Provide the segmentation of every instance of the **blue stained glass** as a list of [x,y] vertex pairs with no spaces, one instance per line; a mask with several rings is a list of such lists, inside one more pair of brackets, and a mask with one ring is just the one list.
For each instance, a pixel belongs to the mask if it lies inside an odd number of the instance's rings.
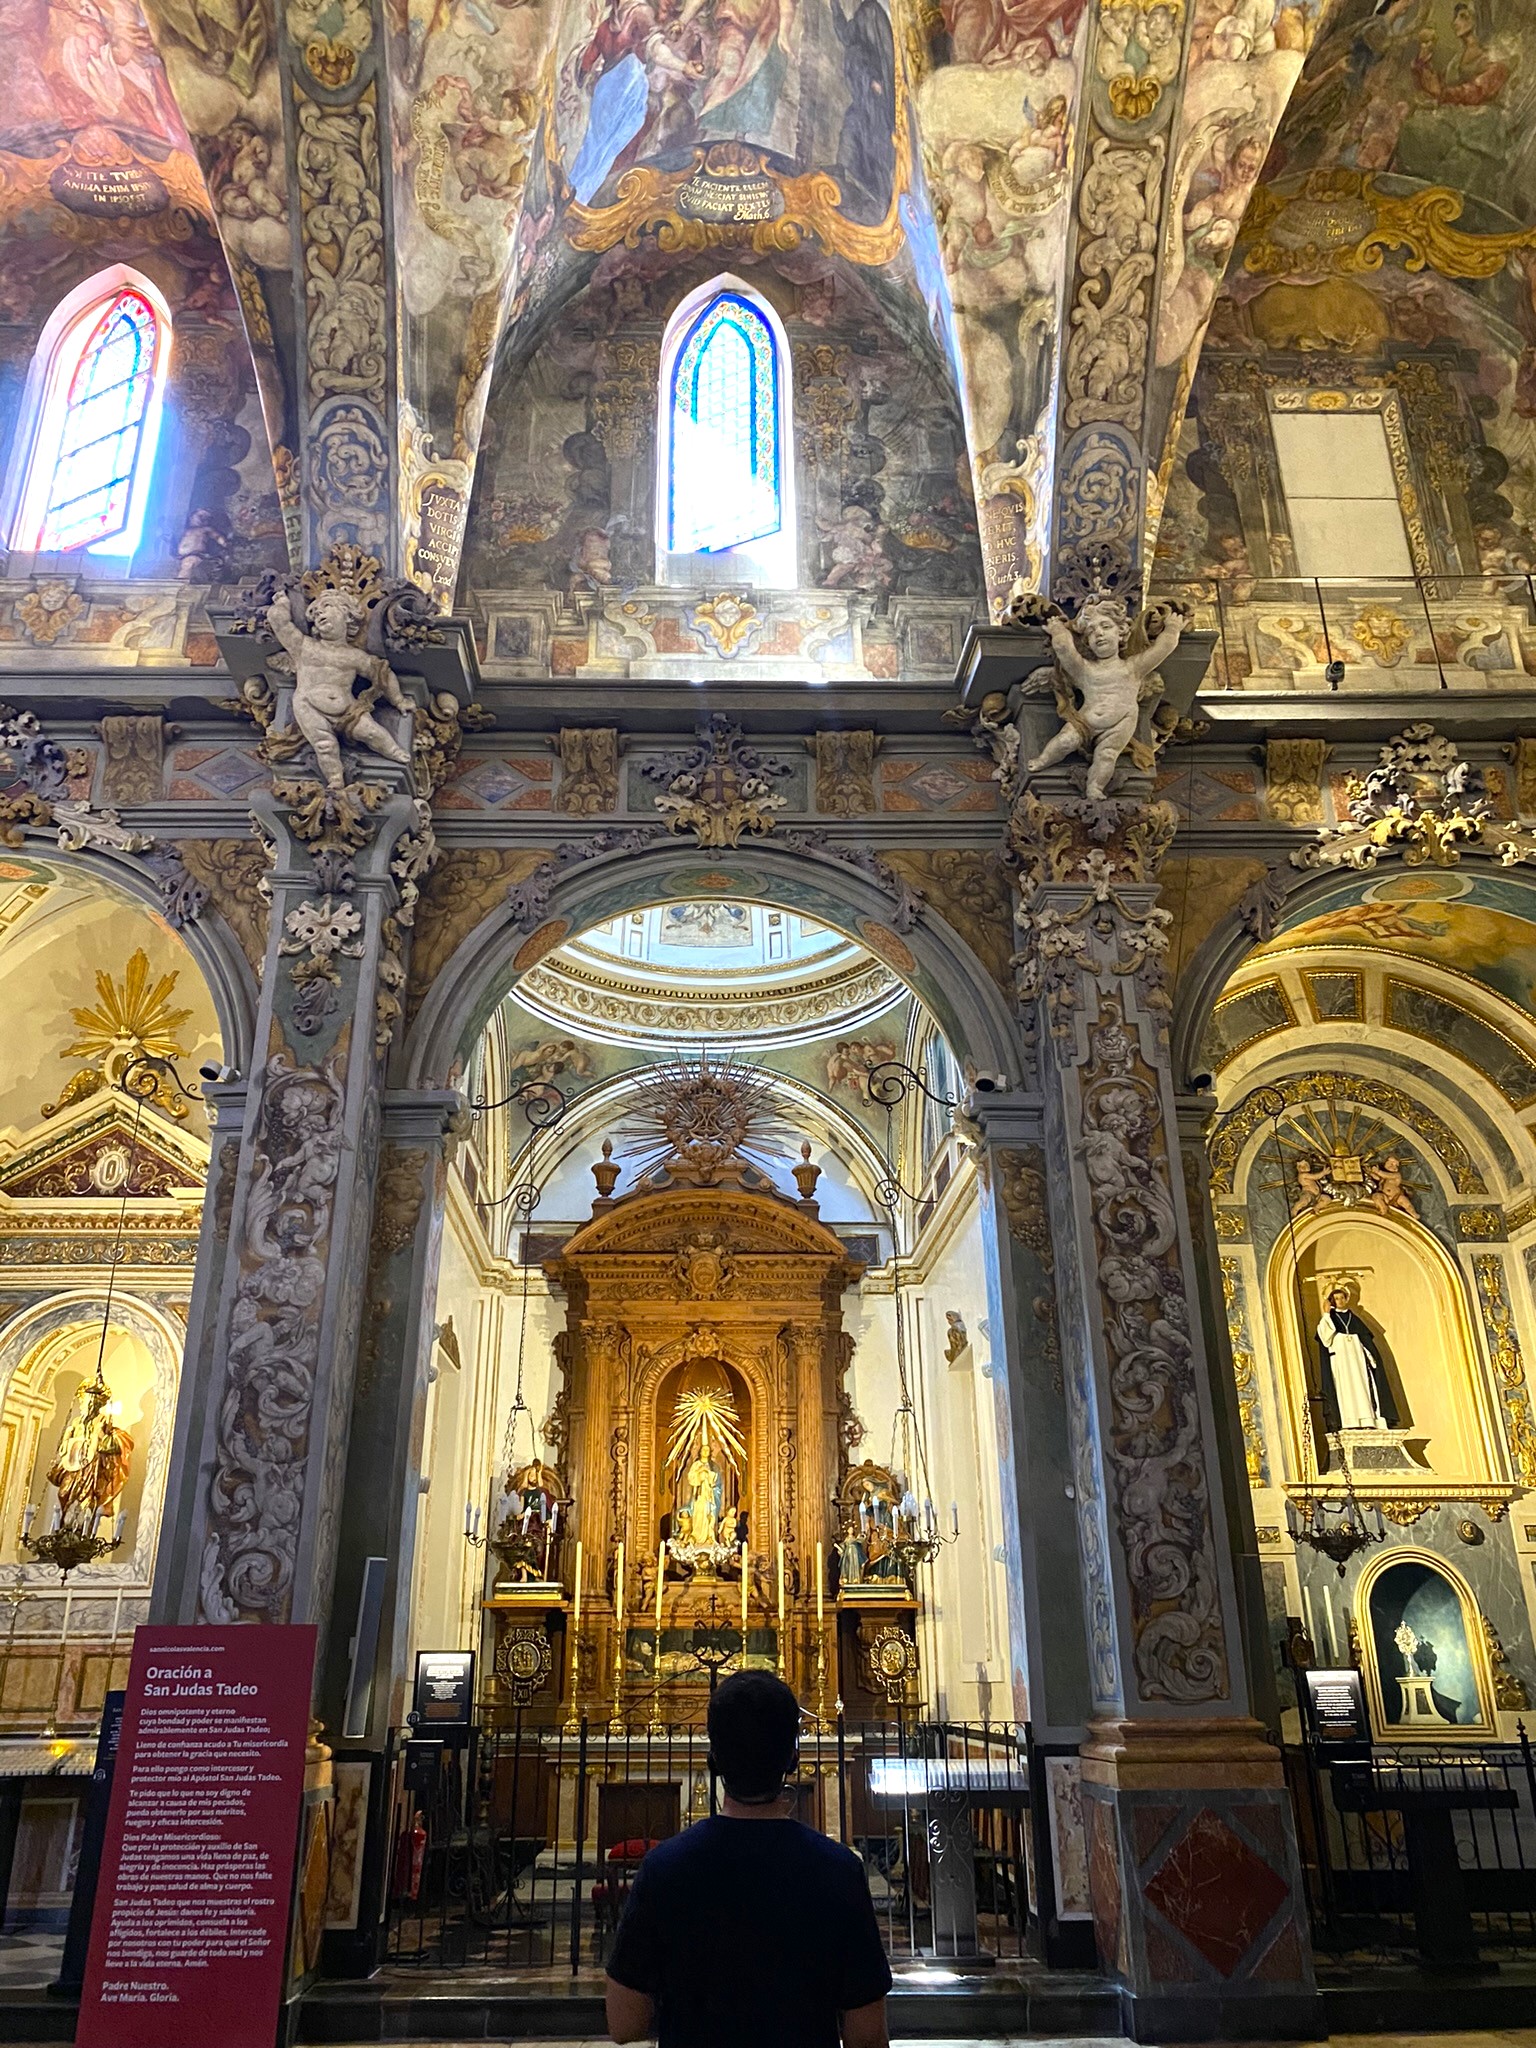
[[671,382],[671,472],[669,480],[669,546],[674,553],[713,552],[777,534],[782,525],[779,400],[774,336],[767,322],[751,303],[735,294],[721,293],[697,317],[675,359]]
[[82,348],[70,381],[63,424],[38,543],[41,551],[65,551],[109,539],[127,525],[135,469],[153,387],[157,332],[155,312],[142,294],[124,289],[105,307]]

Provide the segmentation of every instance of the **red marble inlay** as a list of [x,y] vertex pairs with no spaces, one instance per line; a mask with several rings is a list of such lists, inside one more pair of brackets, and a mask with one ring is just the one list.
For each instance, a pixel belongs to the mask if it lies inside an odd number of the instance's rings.
[[1224,1976],[1232,1976],[1288,1895],[1287,1881],[1209,1809],[1197,1815],[1146,1887],[1147,1902]]
[[1295,1922],[1288,1921],[1263,1957],[1250,1973],[1252,1979],[1258,1981],[1296,1983],[1304,1981],[1306,1973],[1302,1951]]
[[1118,1854],[1113,1811],[1107,1801],[1085,1796],[1083,1801],[1089,1836],[1088,1878],[1095,1925],[1095,1936],[1102,1967],[1109,1971],[1121,1967],[1120,1944],[1121,1911]]

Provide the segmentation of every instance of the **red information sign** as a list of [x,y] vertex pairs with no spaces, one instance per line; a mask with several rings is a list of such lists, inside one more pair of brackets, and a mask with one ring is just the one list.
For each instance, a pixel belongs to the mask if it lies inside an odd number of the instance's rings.
[[246,1626],[233,1628],[140,1627],[135,1639],[76,2041],[82,2048],[273,2048],[283,1988],[286,1938],[300,1812],[316,1632],[312,1626]]

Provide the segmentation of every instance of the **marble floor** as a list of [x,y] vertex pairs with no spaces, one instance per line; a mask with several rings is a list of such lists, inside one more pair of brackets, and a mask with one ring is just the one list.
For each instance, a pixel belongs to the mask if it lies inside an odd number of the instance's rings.
[[[1536,2028],[1491,2031],[1406,2034],[1332,2035],[1326,2048],[1536,2048]],[[1115,2037],[1077,2037],[1059,2040],[1037,2035],[1018,2037],[991,2037],[984,2043],[969,2039],[925,2040],[922,2048],[1133,2048],[1133,2044]],[[606,2048],[606,2044],[595,2040],[586,2042],[522,2042],[519,2048]],[[484,2048],[484,2043],[440,2043],[398,2044],[398,2048]],[[1247,2043],[1242,2048],[1263,2048],[1263,2044]],[[1284,2044],[1284,2048],[1305,2048],[1305,2044]],[[1221,2048],[1221,2044],[1205,2044],[1205,2048]]]

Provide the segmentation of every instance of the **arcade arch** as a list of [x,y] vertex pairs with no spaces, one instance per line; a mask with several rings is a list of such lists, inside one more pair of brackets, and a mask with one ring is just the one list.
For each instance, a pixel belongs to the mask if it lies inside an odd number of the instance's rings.
[[[746,1288],[785,1288],[781,1335],[725,1369],[752,1387],[749,1457],[806,1462],[792,1512],[781,1486],[773,1513],[793,1523],[745,1527],[754,1618],[773,1636],[777,1541],[786,1541],[791,1634],[814,1614],[813,1541],[822,1542],[826,1589],[836,1586],[833,1490],[862,1463],[898,1472],[936,1546],[905,1620],[919,1646],[923,1699],[953,1714],[974,1715],[1001,1701],[1019,1652],[1008,1639],[999,1436],[1009,1428],[988,1358],[986,1249],[975,1165],[953,1129],[954,1083],[978,1064],[1001,1074],[1014,1064],[1001,997],[953,933],[928,916],[898,933],[891,900],[854,871],[757,849],[710,864],[669,849],[557,878],[533,932],[496,918],[470,936],[424,1006],[409,1053],[414,1075],[454,1071],[481,1112],[449,1172],[427,1399],[412,1602],[412,1649],[476,1644],[500,1568],[492,1552],[466,1540],[504,1511],[508,1474],[541,1463],[570,1477],[570,1400],[609,1402],[609,1451],[643,1491],[658,1462],[638,1452],[669,1420],[627,1412],[676,1377],[594,1352],[589,1311],[578,1327],[563,1246],[584,1244],[603,1218],[652,1214],[659,1248],[686,1187],[688,1228],[638,1293],[666,1297],[676,1344],[734,1314],[735,1281],[690,1279],[696,1261],[766,1259],[780,1219],[813,1218],[819,1253],[845,1275],[814,1311],[794,1308],[793,1260]],[[766,1126],[743,1143],[744,1170],[715,1187],[636,1170],[637,1130],[659,1065],[699,1064],[762,1082]],[[662,1511],[649,1501],[626,1521],[629,1610],[653,1600]],[[739,1599],[739,1569],[665,1568],[666,1607]],[[824,1479],[815,1467],[806,1346],[823,1359],[825,1407],[837,1434]],[[869,1074],[895,1065],[924,1074],[941,1104],[909,1086],[890,1114],[868,1098]],[[588,1622],[614,1596],[612,1549],[584,1564]],[[844,1641],[837,1683],[855,1703],[870,1692],[858,1645]],[[559,1105],[552,1121],[525,1120],[516,1090]],[[733,1497],[764,1501],[760,1475],[733,1475]],[[586,1394],[576,1397],[561,1367],[580,1352]],[[679,1680],[666,1712],[684,1717],[698,1704]],[[538,1207],[521,1214],[518,1189],[538,1186]],[[483,1649],[493,1659],[500,1619],[493,1610]],[[566,1553],[561,1570],[569,1597],[575,1561]]]
[[[1303,1630],[1322,1663],[1363,1662],[1378,1722],[1401,1733],[1399,1673],[1382,1661],[1369,1589],[1418,1557],[1440,1560],[1439,1572],[1402,1580],[1463,1587],[1477,1624],[1476,1656],[1525,1667],[1534,1635],[1526,1499],[1535,1488],[1536,1196],[1536,890],[1525,878],[1473,862],[1429,871],[1385,862],[1374,872],[1308,877],[1277,900],[1271,934],[1257,946],[1232,921],[1211,935],[1186,976],[1174,1048],[1183,1073],[1209,1076],[1216,1105],[1207,1140],[1217,1266],[1259,1558],[1283,1704],[1293,1697],[1278,1647]],[[1298,1523],[1319,1497],[1340,1513],[1352,1491],[1380,1537],[1339,1566],[1298,1537]],[[1501,1713],[1525,1686],[1505,1685]],[[1340,1400],[1340,1365],[1356,1391]]]

